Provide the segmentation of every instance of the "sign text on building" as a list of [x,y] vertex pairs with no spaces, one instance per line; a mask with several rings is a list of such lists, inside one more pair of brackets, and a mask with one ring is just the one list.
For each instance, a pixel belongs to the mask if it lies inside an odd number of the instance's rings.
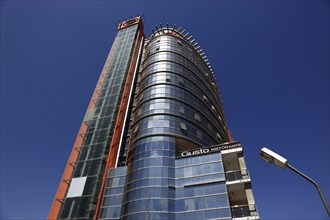
[[231,142],[229,143],[221,144],[203,148],[186,151],[176,153],[176,158],[186,157],[190,156],[194,156],[211,153],[218,152],[225,150],[237,148],[242,147],[242,146],[241,142]]

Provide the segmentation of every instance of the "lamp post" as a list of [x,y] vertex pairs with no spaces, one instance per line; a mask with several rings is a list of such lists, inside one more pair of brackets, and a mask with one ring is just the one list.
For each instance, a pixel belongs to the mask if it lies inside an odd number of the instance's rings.
[[265,160],[267,163],[274,164],[284,169],[287,167],[306,179],[314,185],[317,189],[324,205],[326,209],[329,216],[330,216],[330,209],[328,205],[324,195],[319,185],[312,179],[304,174],[300,171],[295,168],[289,164],[288,163],[287,159],[270,150],[269,149],[264,147],[259,152],[261,159]]

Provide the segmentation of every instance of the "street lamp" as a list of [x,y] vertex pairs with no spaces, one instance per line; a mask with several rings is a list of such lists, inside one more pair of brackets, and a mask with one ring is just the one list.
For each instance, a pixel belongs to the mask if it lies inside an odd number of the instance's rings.
[[262,159],[271,164],[275,164],[280,167],[284,169],[287,167],[300,175],[306,179],[314,185],[317,189],[319,193],[323,203],[327,211],[329,216],[330,216],[330,209],[328,205],[324,195],[319,185],[312,179],[304,174],[300,171],[295,168],[289,164],[288,163],[287,159],[270,150],[269,149],[264,147],[264,148],[261,149],[259,153],[261,158]]

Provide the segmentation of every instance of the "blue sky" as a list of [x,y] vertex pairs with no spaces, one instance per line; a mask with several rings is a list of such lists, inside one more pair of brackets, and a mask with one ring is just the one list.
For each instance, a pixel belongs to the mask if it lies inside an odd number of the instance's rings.
[[221,88],[227,121],[235,140],[243,142],[248,169],[253,180],[252,184],[256,202],[262,219],[327,219],[327,215],[317,191],[310,183],[291,171],[266,164],[258,156],[259,149],[266,146],[289,159],[289,163],[302,171],[317,181],[330,202],[329,101],[329,1],[134,1],[1,1],[1,219],[44,219],[48,212],[88,103],[116,33],[116,26],[119,21],[142,12],[146,17],[145,32],[149,36],[152,27],[160,22],[182,26],[189,31],[205,51],[217,76]]

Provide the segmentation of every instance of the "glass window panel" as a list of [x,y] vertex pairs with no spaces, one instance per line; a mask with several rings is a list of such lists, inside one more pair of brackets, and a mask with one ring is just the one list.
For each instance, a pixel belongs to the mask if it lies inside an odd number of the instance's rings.
[[207,194],[216,194],[217,192],[218,184],[210,184],[205,187],[205,192],[206,190]]
[[196,176],[200,175],[204,172],[203,171],[201,166],[195,166],[191,168],[193,169],[193,175]]
[[185,177],[189,177],[193,175],[192,167],[184,167],[184,175]]
[[211,171],[212,169],[210,164],[204,164],[203,166],[202,164],[202,169],[204,174],[208,174],[212,172]]
[[200,163],[199,156],[195,156],[197,157],[192,157],[192,164],[199,164]]
[[217,184],[216,189],[216,193],[222,193],[227,192],[226,185],[223,183],[219,184]]
[[106,196],[108,197],[104,197],[103,200],[103,204],[101,205],[105,206],[109,206],[110,200],[110,196]]
[[176,220],[186,220],[185,215],[185,213],[176,213]]
[[224,172],[223,166],[222,162],[218,162],[220,163],[217,163],[217,169],[216,167],[217,171],[218,172]]
[[190,186],[192,187],[184,187],[184,196],[187,197],[193,197],[194,195],[194,187]]
[[227,194],[223,194],[221,195],[217,195],[215,198],[216,207],[225,207],[229,205],[228,200]]
[[102,218],[100,219],[106,218],[107,210],[106,208],[102,208],[100,212],[101,212],[100,218]]
[[194,220],[196,220],[196,216],[195,212],[186,212],[185,215],[185,219]]
[[194,199],[186,199],[185,202],[185,209],[186,211],[190,211],[195,210],[195,203]]
[[183,166],[184,162],[184,160],[182,159],[179,159],[175,160],[175,165],[176,167]]
[[213,153],[215,154],[210,154],[210,160],[214,161],[218,161],[221,160],[220,155],[219,153]]
[[221,181],[225,180],[225,178],[224,173],[217,173],[219,174],[211,175],[212,176],[212,180],[215,181]]
[[175,174],[176,178],[182,178],[184,175],[184,169],[182,168],[178,168],[175,170]]
[[202,176],[200,177],[194,177],[194,183],[197,184],[201,184],[205,182],[204,177]]
[[205,200],[206,208],[215,208],[216,206],[216,196],[208,196],[204,198],[206,199]]
[[115,209],[116,209],[118,208],[109,207],[108,209],[107,207],[106,218],[114,218],[112,217],[118,213],[115,213]]
[[230,217],[231,216],[230,212],[231,211],[227,208],[223,209],[220,209],[216,210],[218,216],[221,217]]
[[198,211],[200,212],[196,212],[196,220],[202,219],[206,219],[205,212],[206,211]]
[[195,196],[199,196],[204,194],[203,191],[204,193],[203,186],[204,185],[196,185],[198,186],[194,186],[194,194]]
[[184,199],[179,199],[175,201],[176,207],[176,211],[179,212],[186,210],[185,209],[185,204]]
[[119,180],[119,185],[122,186],[124,185],[126,181],[125,182],[126,178],[124,177],[120,177]]
[[184,188],[182,187],[178,188],[176,188],[175,193],[176,194],[176,198],[183,198],[184,196]]
[[204,197],[197,197],[199,198],[195,198],[195,203],[196,209],[204,209],[206,208],[205,199]]
[[123,187],[119,187],[115,188],[111,188],[106,190],[106,194],[108,195],[119,194],[123,193]]
[[207,219],[216,219],[217,217],[217,211],[215,210],[208,210],[210,211],[206,211],[206,215]]
[[190,178],[185,178],[184,180],[184,184],[185,186],[189,185],[193,185],[194,183],[194,178],[192,177]]

